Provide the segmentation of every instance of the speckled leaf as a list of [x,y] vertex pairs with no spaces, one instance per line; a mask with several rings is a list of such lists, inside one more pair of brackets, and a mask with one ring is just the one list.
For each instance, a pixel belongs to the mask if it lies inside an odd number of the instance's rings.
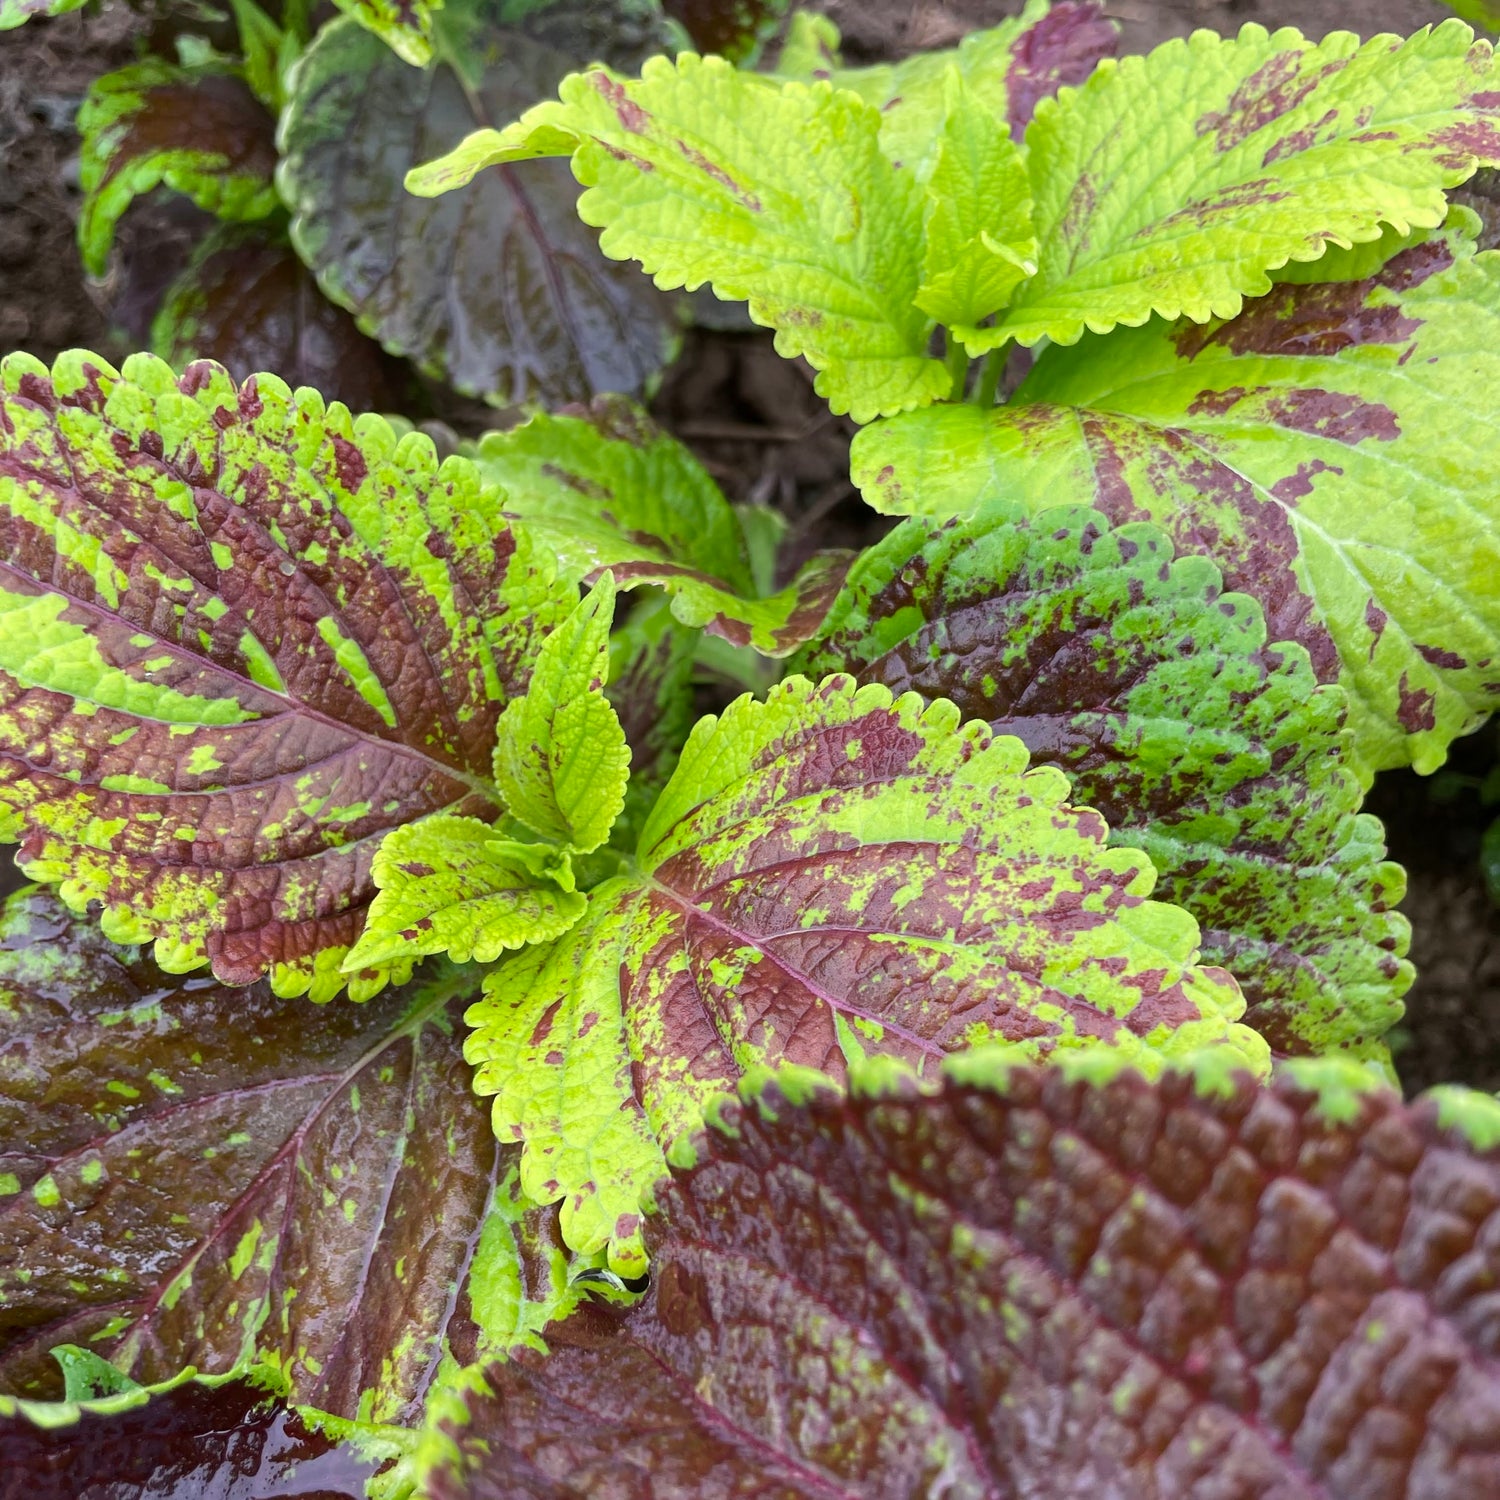
[[1438,1092],[1407,1108],[1393,1092],[1351,1092],[1340,1070],[1324,1067],[1265,1089],[1209,1069],[1147,1083],[1137,1075],[971,1065],[936,1098],[903,1090],[792,1103],[774,1093],[729,1110],[664,1196],[651,1295],[612,1333],[591,1325],[555,1329],[552,1355],[493,1370],[493,1388],[452,1431],[468,1462],[435,1488],[435,1500],[559,1500],[616,1494],[636,1500],[832,1500],[999,1500],[1013,1496],[1196,1500],[1459,1500],[1500,1493],[1500,1329],[1492,1310],[1500,1263],[1500,1112],[1492,1099]]
[[1237,315],[1244,299],[1269,290],[1268,272],[1291,261],[1315,261],[1328,244],[1374,240],[1383,225],[1436,227],[1447,212],[1442,190],[1463,181],[1479,165],[1500,163],[1500,92],[1491,76],[1490,47],[1455,20],[1408,40],[1379,36],[1362,46],[1352,33],[1337,31],[1315,46],[1289,27],[1272,34],[1251,23],[1233,40],[1204,31],[1168,42],[1149,55],[1105,63],[1082,88],[1041,104],[1026,140],[1040,251],[1038,273],[1019,290],[995,326],[965,339],[971,355],[1007,342],[1072,344],[1086,331],[1143,323],[1153,314],[1203,320]]
[[509,119],[550,90],[579,58],[516,30],[491,25],[477,0],[452,0],[437,18],[441,60],[419,75],[349,20],[326,26],[298,65],[280,135],[284,156],[278,182],[293,211],[292,240],[330,299],[352,311],[365,331],[463,392],[503,403],[581,400],[603,391],[638,391],[651,381],[675,346],[676,323],[670,307],[633,268],[613,264],[599,252],[596,233],[577,220],[578,187],[563,163],[542,162],[504,167],[440,203],[418,202],[403,190],[405,169],[455,144],[478,125]]
[[86,0],[0,0],[0,31],[13,29],[34,18],[61,15],[79,8]]
[[1025,741],[1033,759],[1068,771],[1076,800],[1099,811],[1110,824],[1110,843],[1144,849],[1161,876],[1154,894],[1187,908],[1202,925],[1204,961],[1233,971],[1250,1004],[1245,1017],[1282,1053],[1329,1051],[1383,1058],[1380,1039],[1399,1018],[1412,967],[1403,961],[1410,927],[1393,909],[1406,890],[1401,867],[1385,862],[1379,821],[1359,814],[1361,787],[1348,765],[1342,689],[1318,685],[1305,649],[1293,643],[1269,644],[1260,605],[1244,594],[1223,593],[1217,568],[1206,557],[1173,558],[1172,542],[1155,526],[1131,522],[1111,531],[1101,515],[1081,508],[1047,510],[1029,521],[1014,507],[996,504],[968,523],[908,521],[862,557],[829,619],[827,637],[795,664],[812,675],[844,669],[862,680],[954,701],[964,714]]
[[638,406],[621,396],[597,399],[587,411],[537,416],[508,432],[487,434],[476,457],[485,476],[503,486],[507,511],[554,550],[570,576],[590,581],[608,567],[622,588],[654,583],[668,590],[678,620],[771,656],[784,656],[814,634],[842,581],[851,556],[842,550],[816,553],[787,587],[766,598],[757,589],[743,524],[718,487],[686,447],[659,429]]
[[338,8],[384,42],[402,61],[420,67],[425,66],[432,58],[433,15],[442,7],[443,0],[334,0]]
[[[10,899],[0,923],[0,1391],[35,1399],[61,1395],[59,1371],[46,1351],[60,1343],[81,1343],[142,1383],[161,1380],[190,1365],[212,1375],[253,1368],[304,1407],[414,1452],[435,1391],[452,1390],[470,1364],[534,1339],[536,1328],[574,1306],[583,1288],[557,1237],[555,1211],[536,1210],[518,1194],[515,1151],[498,1148],[459,1052],[458,1011],[479,985],[479,971],[441,966],[367,1004],[313,1012],[306,1002],[200,980],[172,981],[132,949],[111,950],[49,895],[33,888]],[[381,1425],[412,1428],[404,1442]]]
[[611,834],[611,843],[621,849],[633,849],[646,816],[675,768],[694,721],[694,656],[699,634],[678,624],[661,596],[639,605],[612,637],[610,679],[606,692],[620,717],[631,752],[631,768],[624,806]]
[[[103,900],[105,932],[122,942],[157,938],[157,959],[175,973],[209,961],[221,981],[244,984],[268,972],[279,991],[328,998],[343,985],[337,965],[358,935],[373,891],[369,863],[387,831],[434,811],[493,815],[499,801],[490,779],[494,731],[504,700],[524,690],[540,636],[567,615],[574,593],[556,582],[552,562],[507,528],[496,492],[461,458],[438,465],[430,440],[416,433],[397,442],[388,426],[261,375],[237,387],[217,365],[193,364],[180,379],[151,356],[132,356],[122,377],[94,355],[64,354],[52,374],[28,355],[8,356],[0,375],[0,836],[21,840],[20,862],[33,878],[59,883],[71,905]],[[385,977],[366,973],[350,982],[357,997],[375,992]]]
[[786,357],[804,356],[818,372],[817,388],[837,411],[860,421],[922,405],[948,392],[950,375],[927,351],[932,323],[914,304],[921,268],[922,198],[918,184],[880,153],[878,109],[826,83],[778,85],[737,71],[722,59],[685,53],[677,59],[652,58],[637,81],[599,69],[571,75],[560,84],[560,100],[538,105],[506,131],[479,130],[448,156],[409,175],[408,186],[419,194],[440,194],[461,186],[485,168],[549,156],[569,156],[586,191],[577,206],[585,221],[602,227],[601,248],[613,258],[638,260],[663,288],[712,286],[719,298],[748,301],[752,319],[777,331],[776,348]]
[[408,376],[395,361],[359,331],[349,313],[325,299],[281,231],[261,225],[225,225],[210,233],[196,249],[188,266],[171,285],[150,327],[151,350],[179,370],[198,358],[221,363],[237,381],[258,371],[273,370],[291,386],[308,385],[355,411],[401,410]]
[[457,962],[493,962],[502,952],[560,935],[584,913],[584,897],[558,884],[555,876],[563,875],[568,888],[573,883],[565,861],[559,870],[550,867],[551,850],[498,837],[494,827],[475,818],[438,813],[388,833],[375,854],[372,873],[377,892],[360,938],[343,962],[346,973],[430,955],[446,954]]
[[[887,156],[924,179],[932,168],[947,115],[947,74],[953,68],[1017,143],[1021,143],[1040,100],[1055,96],[1061,87],[1083,83],[1103,58],[1112,57],[1118,45],[1117,29],[1094,0],[1066,0],[1050,6],[1046,0],[1028,0],[1020,14],[995,27],[970,33],[956,49],[918,53],[898,63],[853,69],[828,67],[818,48],[808,49],[808,60],[819,64],[803,75],[809,78],[829,77],[839,88],[852,90],[882,111],[881,146]],[[790,60],[783,54],[780,67],[786,69]]]
[[[843,1074],[845,1053],[870,1048],[931,1070],[946,1052],[992,1037],[1023,1043],[1038,1055],[1101,1040],[1150,1064],[1163,1055],[1213,1045],[1258,1068],[1266,1044],[1237,1021],[1244,999],[1220,971],[1195,967],[1198,927],[1183,910],[1147,900],[1155,876],[1135,850],[1106,849],[1104,820],[1066,805],[1067,779],[1052,767],[1027,771],[1023,744],[960,721],[956,708],[835,676],[818,685],[791,677],[760,703],[746,697],[696,726],[675,772],[644,827],[630,871],[590,894],[591,916],[554,944],[527,950],[495,970],[468,1017],[477,1090],[493,1094],[500,1138],[525,1140],[521,1185],[537,1202],[564,1198],[564,1235],[582,1252],[611,1241],[616,1265],[637,1261],[639,1186],[651,1163],[698,1127],[706,1103],[753,1067],[791,1064]],[[598,1144],[605,1129],[629,1137],[629,1148]]]
[[776,35],[790,7],[790,0],[663,0],[663,10],[684,27],[697,51],[719,55],[738,65],[752,66],[764,45]]
[[228,220],[257,220],[270,214],[280,205],[272,179],[276,165],[275,120],[240,77],[225,65],[178,68],[158,58],[147,58],[97,79],[83,103],[77,121],[83,143],[79,170],[84,199],[77,229],[84,265],[95,276],[105,272],[117,222],[134,197],[162,184],[191,198],[200,207]]
[[1460,209],[1445,234],[1398,253],[1379,274],[1361,281],[1280,287],[1227,323],[1152,325],[1044,354],[1010,407],[991,412],[951,407],[894,421],[859,435],[853,460],[856,477],[877,509],[939,516],[967,513],[990,498],[1016,499],[1034,509],[1077,498],[1118,520],[1156,518],[1186,551],[1207,551],[1221,565],[1226,585],[1262,600],[1272,637],[1306,643],[1321,680],[1339,679],[1349,690],[1357,759],[1365,769],[1404,764],[1434,770],[1454,737],[1473,728],[1500,700],[1500,449],[1474,438],[1495,422],[1488,394],[1500,387],[1500,255],[1472,255]]

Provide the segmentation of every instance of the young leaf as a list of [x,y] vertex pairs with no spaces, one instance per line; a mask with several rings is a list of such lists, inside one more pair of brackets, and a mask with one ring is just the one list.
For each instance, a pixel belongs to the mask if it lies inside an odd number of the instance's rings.
[[1020,501],[1033,510],[1076,498],[1118,521],[1155,518],[1184,551],[1208,551],[1223,570],[1225,585],[1261,599],[1273,638],[1307,644],[1321,680],[1337,679],[1349,690],[1356,762],[1364,771],[1412,762],[1422,772],[1440,765],[1450,740],[1474,727],[1500,700],[1500,508],[1500,463],[1494,445],[1473,440],[1490,419],[1476,396],[1500,381],[1500,255],[1471,253],[1460,210],[1445,233],[1399,253],[1376,275],[1362,281],[1279,287],[1228,323],[1152,325],[1043,355],[1010,407],[988,412],[957,407],[906,417],[859,435],[854,456],[855,477],[876,509],[940,516],[969,513],[993,497]]
[[202,240],[186,269],[171,285],[151,325],[151,351],[179,370],[199,358],[223,364],[234,379],[242,380],[259,370],[275,370],[290,386],[308,385],[357,412],[398,410],[407,380],[397,363],[358,330],[350,314],[325,299],[281,231],[258,225],[222,225]]
[[658,428],[642,410],[624,397],[603,397],[579,414],[539,415],[507,432],[486,434],[476,458],[485,476],[503,486],[507,511],[555,551],[568,574],[590,581],[607,567],[623,587],[658,584],[671,595],[673,612],[680,621],[771,656],[784,656],[814,634],[842,582],[850,556],[841,550],[816,553],[787,587],[765,599],[757,587],[743,524],[710,476],[684,446]]
[[697,51],[715,53],[738,65],[753,66],[765,44],[776,35],[790,7],[790,0],[663,0],[663,10],[684,27]]
[[95,80],[80,109],[77,127],[83,139],[79,173],[84,196],[78,227],[79,244],[86,269],[97,277],[106,270],[117,221],[136,196],[162,184],[191,198],[196,205],[230,221],[257,220],[280,207],[272,179],[276,165],[275,120],[239,76],[222,63],[183,69],[151,56]]
[[1031,189],[1022,155],[1001,124],[953,69],[947,77],[947,113],[932,174],[927,183],[923,283],[916,295],[917,305],[961,335],[1005,306],[1016,286],[1036,271],[1037,242],[1032,231]]
[[897,1500],[918,1496],[1126,1496],[1470,1499],[1500,1488],[1500,1333],[1490,1308],[1500,1271],[1496,1102],[1478,1094],[1462,1101],[1489,1129],[1477,1140],[1452,1120],[1459,1100],[1436,1093],[1405,1107],[1393,1091],[1350,1091],[1342,1068],[1290,1075],[1272,1090],[1204,1068],[1150,1082],[1128,1071],[1033,1069],[973,1063],[938,1095],[789,1098],[775,1089],[729,1110],[663,1196],[651,1293],[612,1333],[596,1323],[553,1330],[553,1354],[496,1367],[451,1433],[466,1462],[434,1485],[435,1500],[555,1500],[612,1495],[657,1500],[739,1495]]
[[[56,882],[75,907],[103,900],[105,933],[122,942],[156,938],[158,960],[173,973],[210,961],[221,981],[244,984],[268,972],[279,991],[328,998],[343,985],[338,962],[358,936],[373,889],[369,863],[386,832],[433,812],[492,813],[500,800],[490,780],[495,727],[504,701],[524,691],[539,641],[572,607],[550,561],[507,528],[495,493],[463,459],[437,463],[430,440],[416,433],[397,442],[387,425],[260,375],[237,387],[219,367],[196,363],[180,379],[149,355],[127,360],[123,377],[91,354],[61,356],[53,373],[25,354],[0,363],[0,836],[23,841],[19,859],[32,878]],[[366,973],[351,988],[364,997],[385,981]]]
[[1358,814],[1362,789],[1348,765],[1342,689],[1318,685],[1303,647],[1268,643],[1261,608],[1246,595],[1222,593],[1219,572],[1206,557],[1173,558],[1172,542],[1155,526],[1131,522],[1111,531],[1101,515],[1081,508],[1047,510],[1028,521],[1015,507],[996,503],[966,524],[908,521],[860,559],[829,619],[826,637],[795,663],[811,675],[840,669],[891,688],[954,701],[962,712],[1025,741],[1033,759],[1068,771],[1075,800],[1099,811],[1110,824],[1110,844],[1141,848],[1160,874],[1155,895],[1185,907],[1202,925],[1203,961],[1230,969],[1245,991],[1250,1023],[1281,1053],[1341,1051],[1382,1059],[1380,1039],[1401,1016],[1400,997],[1411,983],[1407,922],[1393,910],[1406,888],[1401,867],[1385,862],[1379,821]]
[[494,778],[511,814],[541,836],[587,854],[605,841],[622,808],[631,756],[619,718],[604,692],[609,666],[609,637],[616,595],[612,574],[605,573],[571,615],[543,642],[528,689],[501,714],[494,757]]
[[1040,106],[1027,142],[1041,264],[992,329],[977,331],[964,341],[972,356],[1014,340],[1073,344],[1086,332],[1144,323],[1153,313],[1199,321],[1238,314],[1244,299],[1270,290],[1268,272],[1291,261],[1315,261],[1328,245],[1375,240],[1383,225],[1436,227],[1447,213],[1443,191],[1470,176],[1477,165],[1500,163],[1500,92],[1490,88],[1491,49],[1455,20],[1401,42],[1383,35],[1361,46],[1353,33],[1335,32],[1315,46],[1289,27],[1272,34],[1251,23],[1232,41],[1205,31],[1168,42],[1149,55],[1106,64],[1080,89]]
[[1220,972],[1194,967],[1199,932],[1186,912],[1147,900],[1155,875],[1137,852],[1106,849],[1103,819],[1066,806],[1067,778],[1047,767],[1027,773],[1024,746],[974,723],[960,728],[956,709],[833,676],[817,686],[799,677],[700,722],[640,836],[633,870],[591,893],[589,917],[553,944],[524,951],[489,976],[485,999],[468,1013],[477,1090],[494,1094],[497,1133],[526,1142],[521,1185],[538,1202],[562,1198],[567,1242],[588,1253],[609,1241],[616,1266],[639,1263],[638,1210],[651,1165],[698,1126],[706,1103],[754,1066],[790,1064],[843,1074],[843,1054],[868,1047],[931,1069],[946,1052],[992,1037],[1024,1043],[1037,1054],[1102,1040],[1150,1064],[1162,1055],[1219,1044],[1248,1066],[1263,1066],[1265,1043],[1236,1022],[1244,1002]]
[[[585,1291],[557,1238],[555,1212],[538,1210],[519,1195],[514,1151],[497,1148],[459,1052],[458,1013],[479,977],[443,966],[363,1007],[335,1006],[310,1025],[306,1002],[275,998],[264,984],[238,990],[166,977],[130,949],[104,954],[96,937],[52,897],[34,889],[13,897],[0,920],[0,990],[8,1002],[0,1026],[0,1389],[33,1398],[60,1395],[60,1375],[47,1351],[61,1342],[79,1342],[137,1382],[157,1382],[190,1365],[213,1375],[252,1369],[300,1404],[362,1427],[423,1425],[435,1391],[461,1385],[461,1369],[530,1341],[547,1319],[567,1314]],[[78,981],[98,978],[100,995]]]
[[601,246],[613,258],[638,260],[664,289],[709,285],[724,300],[747,300],[754,321],[777,330],[776,347],[784,357],[805,356],[819,373],[816,387],[835,409],[861,421],[923,405],[948,392],[951,376],[926,350],[933,325],[913,302],[920,282],[922,199],[917,183],[883,156],[878,145],[881,117],[875,108],[825,83],[776,85],[736,71],[719,57],[649,60],[639,80],[624,80],[601,68],[572,75],[560,84],[560,100],[539,105],[503,132],[478,130],[449,155],[408,175],[410,191],[427,196],[462,186],[484,168],[546,156],[571,155],[576,176],[588,188],[577,207],[586,222],[603,227]]
[[32,18],[56,16],[78,9],[87,0],[0,0],[0,31],[17,28]]
[[443,0],[334,0],[339,9],[381,40],[403,61],[417,67],[425,67],[432,59],[433,16],[443,6]]
[[346,973],[383,968],[401,960],[445,953],[456,962],[492,962],[507,950],[559,936],[583,915],[585,899],[574,891],[566,862],[553,868],[548,859],[555,851],[498,837],[493,827],[475,818],[436,814],[390,832],[375,854],[371,875],[378,891],[369,911],[363,932],[342,965]]
[[[854,69],[828,67],[828,38],[809,48],[805,36],[801,51],[814,68],[802,77],[828,77],[838,88],[852,90],[882,112],[881,145],[887,157],[925,180],[932,167],[948,116],[948,73],[956,68],[968,90],[1021,144],[1039,101],[1055,96],[1063,86],[1082,84],[1102,59],[1114,56],[1118,43],[1117,29],[1094,0],[1066,0],[1049,6],[1048,0],[1028,0],[1020,14],[990,29],[973,32],[952,50],[916,54],[896,64]],[[781,71],[795,77],[799,58],[782,55]]]
[[404,170],[491,119],[510,119],[579,62],[519,30],[495,24],[482,0],[452,0],[436,18],[441,58],[420,76],[351,21],[325,26],[298,66],[281,128],[280,187],[293,212],[291,239],[328,297],[354,314],[363,330],[458,390],[503,404],[583,400],[600,391],[638,391],[651,381],[676,346],[676,321],[671,308],[633,268],[614,265],[598,252],[596,235],[577,219],[578,187],[563,164],[537,163],[492,172],[461,194],[436,204],[416,202],[401,187]]

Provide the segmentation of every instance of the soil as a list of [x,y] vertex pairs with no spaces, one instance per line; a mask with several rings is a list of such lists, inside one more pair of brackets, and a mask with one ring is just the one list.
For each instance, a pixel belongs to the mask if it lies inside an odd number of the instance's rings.
[[[111,349],[103,295],[86,282],[72,235],[78,204],[76,107],[92,78],[127,61],[144,42],[148,23],[116,0],[97,14],[79,12],[0,35],[0,351],[21,347],[47,360],[69,345]],[[803,367],[777,359],[764,333],[694,331],[654,403],[659,418],[693,446],[733,499],[772,502],[790,521],[787,573],[818,546],[867,546],[887,525],[864,508],[847,480],[849,422],[829,416]],[[1398,1066],[1409,1089],[1449,1080],[1500,1091],[1500,915],[1486,893],[1477,861],[1480,834],[1492,815],[1473,794],[1435,801],[1432,783],[1403,772],[1380,778],[1370,805],[1387,823],[1392,854],[1411,874],[1405,910],[1413,924],[1412,956],[1420,971],[1399,1036]],[[1138,52],[1202,26],[1231,33],[1247,22],[1295,26],[1314,36],[1335,29],[1403,33],[1443,20],[1448,10],[1433,0],[1108,0],[1107,10],[1121,25],[1123,49]],[[1019,8],[1017,0],[829,0],[824,7],[842,27],[849,61],[876,61],[948,43]],[[1496,761],[1496,736],[1488,731],[1455,747],[1454,763],[1477,782]],[[0,891],[17,882],[7,860],[0,867]],[[444,413],[459,428],[471,409],[459,407]]]

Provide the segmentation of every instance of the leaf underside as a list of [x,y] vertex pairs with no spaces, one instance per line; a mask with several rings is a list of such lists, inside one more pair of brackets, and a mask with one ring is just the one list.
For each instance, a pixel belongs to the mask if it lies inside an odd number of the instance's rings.
[[552,1356],[499,1366],[452,1434],[467,1461],[434,1488],[438,1500],[543,1500],[615,1494],[649,1500],[748,1495],[778,1499],[1098,1495],[1369,1500],[1375,1495],[1457,1500],[1500,1492],[1500,1332],[1489,1308],[1500,1267],[1500,1173],[1494,1101],[1469,1095],[1491,1129],[1480,1145],[1444,1125],[1450,1101],[1432,1095],[1407,1108],[1393,1092],[1350,1092],[1327,1064],[1317,1092],[1288,1077],[1274,1090],[1208,1073],[1070,1081],[1066,1069],[969,1069],[937,1097],[816,1097],[807,1105],[769,1094],[730,1110],[662,1197],[651,1294],[614,1332],[574,1324],[551,1331]]
[[1217,1045],[1252,1069],[1264,1067],[1265,1043],[1237,1021],[1244,999],[1222,972],[1195,968],[1198,928],[1184,911],[1146,900],[1154,878],[1147,860],[1130,849],[1106,849],[1103,819],[1066,806],[1067,778],[1049,767],[1027,772],[1024,746],[973,723],[960,728],[956,709],[833,676],[817,686],[799,677],[700,722],[641,834],[634,869],[591,892],[589,913],[561,939],[514,954],[486,980],[486,998],[468,1012],[477,1090],[495,1095],[494,1122],[501,1139],[523,1141],[522,1188],[539,1203],[561,1199],[565,1239],[585,1254],[605,1246],[622,1274],[641,1265],[640,1206],[664,1156],[698,1126],[707,1103],[755,1067],[791,1065],[843,1077],[846,1054],[873,1050],[931,1071],[947,1052],[991,1038],[1021,1043],[1037,1054],[1103,1041],[1150,1067],[1164,1054]]
[[[217,365],[192,364],[180,379],[152,356],[132,356],[121,375],[93,355],[64,354],[52,373],[24,354],[0,364],[0,836],[21,840],[20,863],[33,878],[58,883],[71,906],[102,900],[105,931],[119,941],[157,940],[157,960],[176,973],[210,961],[218,979],[243,984],[269,973],[279,991],[328,998],[342,986],[337,964],[362,927],[374,851],[387,831],[437,810],[495,816],[490,757],[502,703],[524,690],[538,639],[568,613],[574,595],[505,523],[495,494],[464,459],[439,464],[425,435],[396,440],[387,425],[261,375],[237,387]],[[384,976],[367,973],[350,986],[358,997],[378,990]]]
[[299,64],[281,131],[283,158],[278,183],[293,212],[292,239],[328,297],[353,313],[364,331],[462,392],[501,403],[580,401],[602,391],[638,392],[656,374],[675,346],[675,322],[668,304],[633,269],[613,264],[599,253],[596,234],[577,218],[578,187],[564,164],[541,162],[491,172],[464,192],[433,204],[414,200],[401,186],[405,169],[462,137],[486,119],[510,119],[575,65],[575,60],[517,30],[495,28],[471,0],[454,0],[437,22],[449,39],[445,52],[477,70],[469,81],[443,61],[418,74],[351,21],[326,26]]
[[1147,325],[1044,354],[1010,406],[989,413],[955,406],[898,418],[858,436],[853,471],[871,504],[886,512],[961,516],[997,497],[1041,509],[1069,499],[1093,505],[1117,522],[1150,517],[1168,531],[1181,551],[1209,553],[1228,586],[1262,601],[1272,638],[1304,643],[1320,679],[1346,686],[1360,772],[1411,762],[1424,773],[1440,764],[1452,739],[1474,728],[1500,699],[1500,510],[1500,477],[1494,445],[1474,440],[1489,421],[1476,398],[1500,380],[1500,254],[1473,254],[1464,210],[1457,210],[1445,232],[1400,251],[1375,275],[1327,284],[1283,284],[1227,322]]
[[964,714],[1025,741],[1033,763],[1056,764],[1070,775],[1075,800],[1102,813],[1112,842],[1146,851],[1161,876],[1154,894],[1189,910],[1202,926],[1203,960],[1233,971],[1249,1002],[1245,1018],[1281,1053],[1344,1051],[1380,1057],[1379,1039],[1401,1016],[1399,998],[1411,982],[1407,922],[1393,910],[1406,889],[1403,871],[1386,861],[1378,820],[1358,814],[1361,786],[1349,766],[1342,689],[1318,685],[1303,647],[1268,643],[1261,608],[1247,595],[1223,593],[1218,571],[1206,557],[1179,558],[1161,529],[1141,522],[1110,528],[1097,511],[1052,508],[1028,519],[1018,508],[995,503],[970,522],[907,522],[862,557],[829,619],[826,636],[794,664],[811,675],[841,670],[892,689],[953,700]]

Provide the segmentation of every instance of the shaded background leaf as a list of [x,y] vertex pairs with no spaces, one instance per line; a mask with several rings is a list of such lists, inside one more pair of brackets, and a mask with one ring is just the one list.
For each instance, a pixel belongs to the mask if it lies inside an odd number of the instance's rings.
[[616,1330],[575,1323],[552,1331],[553,1355],[492,1370],[493,1396],[472,1400],[467,1423],[451,1429],[467,1463],[435,1488],[439,1500],[538,1500],[620,1494],[643,1500],[753,1495],[759,1500],[1066,1495],[1463,1500],[1500,1490],[1500,1332],[1489,1308],[1500,1269],[1500,1109],[1486,1096],[1437,1092],[1406,1108],[1394,1093],[1357,1090],[1358,1071],[1320,1065],[1265,1089],[1212,1067],[1147,1082],[1106,1066],[1085,1083],[1062,1068],[1019,1068],[970,1059],[936,1098],[897,1086],[850,1099],[768,1093],[727,1110],[662,1197],[651,1294]]
[[489,172],[461,193],[432,203],[413,199],[401,184],[405,169],[442,152],[479,126],[507,121],[542,96],[581,58],[556,47],[574,31],[553,15],[549,42],[500,23],[504,10],[481,0],[452,0],[437,17],[439,61],[419,75],[351,21],[324,28],[298,65],[279,132],[283,158],[278,183],[292,210],[292,240],[330,299],[352,311],[366,332],[463,393],[504,403],[581,400],[603,391],[639,392],[648,385],[675,349],[677,323],[672,308],[635,269],[612,264],[599,253],[596,233],[577,219],[578,186],[563,163],[524,163]]

